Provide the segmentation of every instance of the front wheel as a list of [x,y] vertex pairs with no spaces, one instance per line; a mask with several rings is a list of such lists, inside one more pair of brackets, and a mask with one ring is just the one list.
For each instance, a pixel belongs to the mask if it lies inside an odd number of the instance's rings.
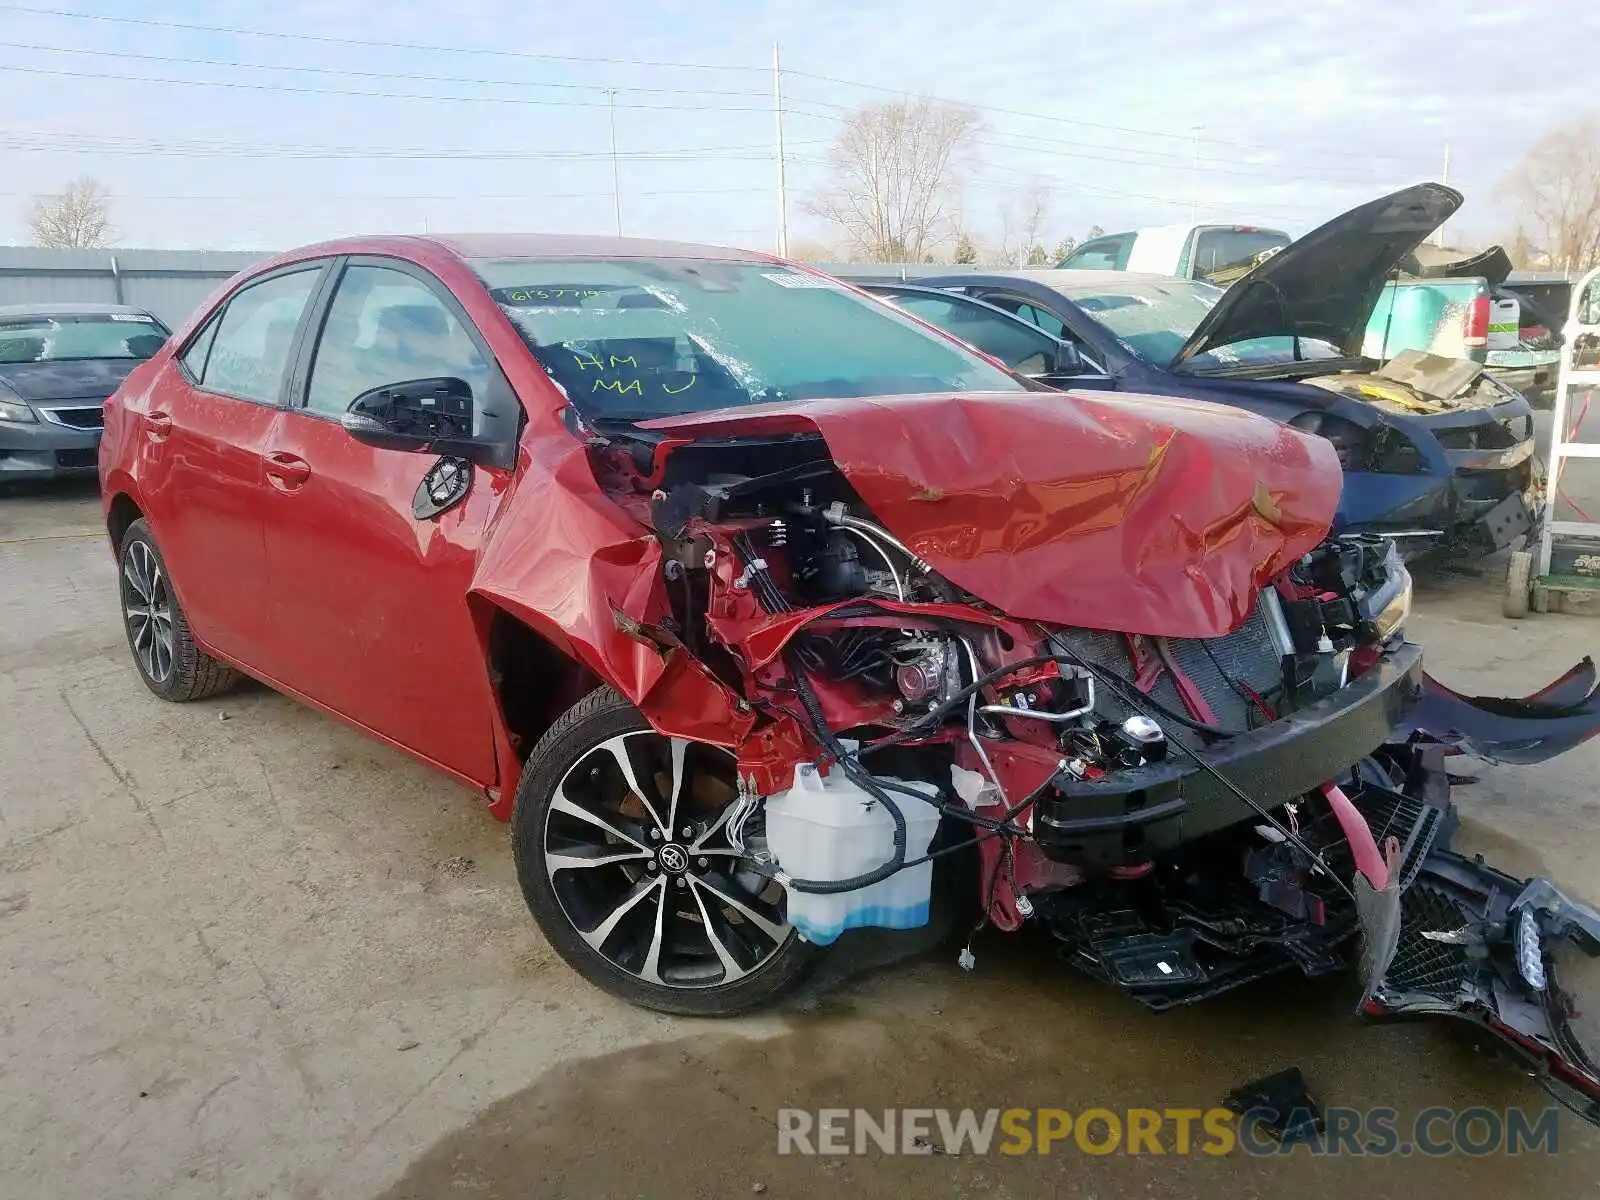
[[568,711],[544,735],[525,765],[516,796],[512,835],[518,877],[528,906],[555,950],[586,979],[613,995],[654,1010],[691,1015],[729,1016],[771,1002],[798,984],[820,953],[786,923],[783,887],[749,868],[749,860],[729,841],[727,825],[737,799],[735,759],[725,750],[658,734],[620,694],[602,687]]

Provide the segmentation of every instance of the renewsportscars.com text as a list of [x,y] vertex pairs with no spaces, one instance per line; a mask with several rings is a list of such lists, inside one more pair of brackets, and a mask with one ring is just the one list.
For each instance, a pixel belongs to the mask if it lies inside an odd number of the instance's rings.
[[878,1110],[837,1108],[777,1110],[777,1152],[781,1155],[951,1154],[1008,1155],[1065,1153],[1221,1156],[1238,1153],[1260,1156],[1293,1153],[1301,1146],[1315,1156],[1554,1154],[1558,1151],[1558,1109],[1427,1108],[1404,1120],[1394,1108],[1327,1108],[1323,1127],[1279,1142],[1264,1125],[1274,1114],[1255,1110],[1240,1116],[1225,1108],[1191,1108],[983,1109],[910,1108]]

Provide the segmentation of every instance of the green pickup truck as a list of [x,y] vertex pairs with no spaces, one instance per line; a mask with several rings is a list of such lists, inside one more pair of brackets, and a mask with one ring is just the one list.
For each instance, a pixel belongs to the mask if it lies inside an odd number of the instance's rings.
[[1535,301],[1505,286],[1509,266],[1498,249],[1438,268],[1443,274],[1426,273],[1393,281],[1385,289],[1368,322],[1362,353],[1383,363],[1407,348],[1484,363],[1492,374],[1536,404],[1551,398],[1560,354],[1559,322],[1553,325]]

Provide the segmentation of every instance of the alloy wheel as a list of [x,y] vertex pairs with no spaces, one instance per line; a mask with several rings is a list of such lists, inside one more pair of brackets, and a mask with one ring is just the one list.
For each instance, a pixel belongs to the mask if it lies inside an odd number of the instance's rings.
[[129,543],[123,557],[121,589],[126,621],[133,650],[145,674],[155,683],[164,683],[173,671],[174,635],[172,603],[165,575],[151,547],[145,541],[135,540]]
[[[611,737],[581,755],[562,779],[546,811],[543,839],[544,863],[561,910],[585,942],[616,967],[649,984],[679,988],[711,987],[735,982],[760,969],[789,942],[793,934],[783,915],[783,888],[750,868],[748,858],[729,841],[728,826],[738,809],[734,758],[716,748],[641,730]],[[761,835],[753,830],[748,842],[759,845]]]

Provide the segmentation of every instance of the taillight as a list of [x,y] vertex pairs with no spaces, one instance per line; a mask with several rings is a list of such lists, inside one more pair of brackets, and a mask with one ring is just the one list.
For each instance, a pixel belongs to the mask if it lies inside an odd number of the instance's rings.
[[1465,346],[1471,348],[1483,347],[1487,345],[1491,307],[1490,297],[1486,294],[1478,294],[1471,303],[1466,314],[1463,342]]

